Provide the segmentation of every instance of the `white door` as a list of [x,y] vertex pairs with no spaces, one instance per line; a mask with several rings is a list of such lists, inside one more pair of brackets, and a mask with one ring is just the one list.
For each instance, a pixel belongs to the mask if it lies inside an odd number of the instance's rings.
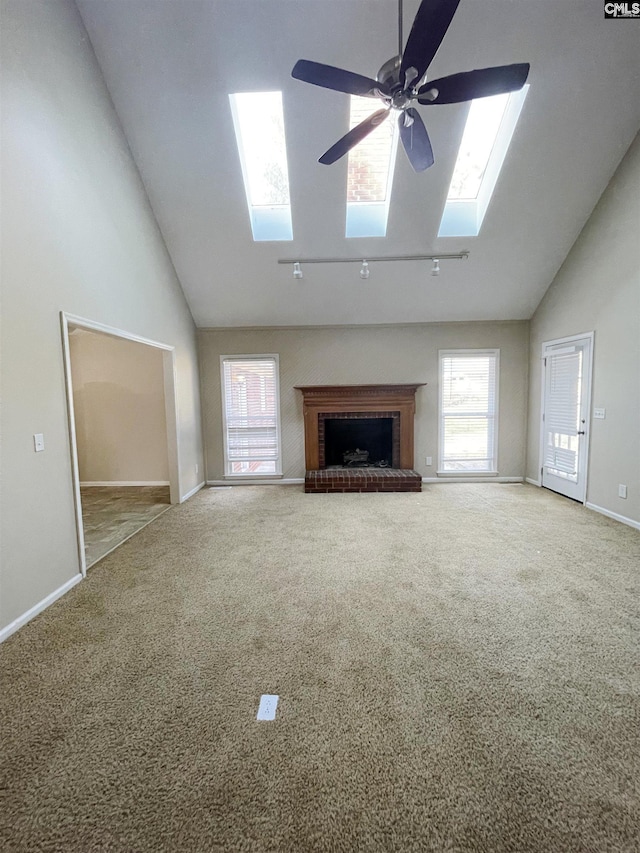
[[542,453],[542,486],[584,503],[586,494],[587,461],[593,333],[579,337],[543,343],[543,372]]

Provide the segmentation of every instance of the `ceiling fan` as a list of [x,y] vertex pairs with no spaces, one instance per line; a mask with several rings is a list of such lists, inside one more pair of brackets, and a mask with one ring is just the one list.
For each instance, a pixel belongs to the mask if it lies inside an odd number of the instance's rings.
[[383,64],[375,80],[340,68],[307,60],[298,60],[292,71],[292,77],[311,84],[350,94],[380,99],[385,105],[351,130],[323,154],[318,161],[327,165],[336,162],[387,118],[393,109],[397,112],[400,137],[409,160],[415,171],[423,171],[435,162],[428,133],[419,112],[411,105],[414,100],[420,105],[450,104],[518,90],[524,85],[530,68],[528,62],[463,72],[428,81],[427,72],[453,18],[460,0],[421,0],[403,52],[402,45],[402,0],[399,0],[399,54]]

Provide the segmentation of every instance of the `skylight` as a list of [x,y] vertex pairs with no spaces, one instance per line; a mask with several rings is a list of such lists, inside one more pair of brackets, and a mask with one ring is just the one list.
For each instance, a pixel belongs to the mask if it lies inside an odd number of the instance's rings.
[[229,95],[254,241],[289,240],[293,239],[283,112],[281,91],[254,93],[239,93]]
[[[398,137],[397,123],[392,115],[348,153],[346,237],[385,236],[387,223]],[[351,96],[350,120],[349,129],[353,128],[370,115],[377,108],[371,98]]]
[[472,101],[452,177],[439,230],[438,236],[477,236],[491,198],[529,87],[525,85],[522,89],[516,92],[483,98]]

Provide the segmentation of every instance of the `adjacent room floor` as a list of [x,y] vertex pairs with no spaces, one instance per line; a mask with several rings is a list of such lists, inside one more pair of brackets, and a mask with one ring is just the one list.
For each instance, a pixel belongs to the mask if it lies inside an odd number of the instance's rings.
[[170,507],[169,487],[130,486],[122,487],[82,486],[81,491],[82,512],[84,529],[86,563],[87,569]]

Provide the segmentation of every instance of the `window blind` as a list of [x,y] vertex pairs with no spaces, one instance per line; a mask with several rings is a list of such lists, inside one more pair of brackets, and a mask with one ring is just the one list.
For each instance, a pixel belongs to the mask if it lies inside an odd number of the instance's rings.
[[228,357],[223,359],[223,400],[225,420],[225,465],[227,474],[258,474],[277,473],[279,468],[279,423],[277,381],[277,362],[275,357],[237,358]]
[[440,470],[447,472],[465,471],[470,472],[494,472],[497,467],[496,427],[498,350],[476,352],[460,351],[440,353]]
[[575,480],[577,476],[578,442],[578,434],[581,405],[580,397],[582,373],[582,350],[574,348],[575,352],[550,353],[548,357],[550,374],[545,405],[545,426],[546,436],[544,464],[552,473]]

